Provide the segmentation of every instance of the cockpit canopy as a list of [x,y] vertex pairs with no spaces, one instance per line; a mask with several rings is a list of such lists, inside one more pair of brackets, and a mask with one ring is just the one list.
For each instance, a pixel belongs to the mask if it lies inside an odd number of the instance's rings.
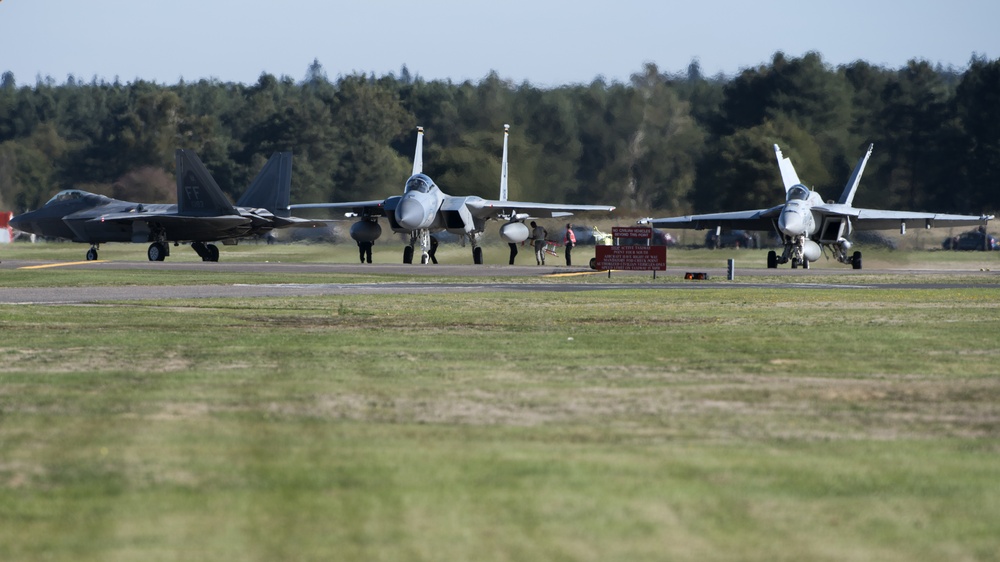
[[408,193],[411,191],[417,191],[421,193],[428,193],[434,185],[434,182],[427,176],[423,174],[417,174],[410,177],[405,184],[404,193]]
[[788,191],[786,195],[786,201],[801,200],[808,200],[810,192],[808,188],[800,184],[791,187]]
[[46,204],[47,205],[56,203],[65,202],[83,199],[87,193],[79,190],[63,190],[54,195]]
[[76,189],[68,189],[59,192],[53,196],[50,200],[45,203],[45,206],[52,205],[64,205],[68,204],[75,207],[84,206],[90,206],[105,205],[115,200],[106,196]]

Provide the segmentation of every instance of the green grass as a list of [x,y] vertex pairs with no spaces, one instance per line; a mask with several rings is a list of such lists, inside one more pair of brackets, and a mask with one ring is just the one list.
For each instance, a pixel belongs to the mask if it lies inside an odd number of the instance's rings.
[[[220,262],[291,263],[354,263],[358,261],[357,247],[352,241],[334,244],[322,243],[311,244],[303,243],[268,245],[261,243],[244,243],[234,246],[220,246]],[[858,246],[864,255],[864,267],[869,269],[892,268],[928,269],[933,268],[976,270],[983,268],[1000,270],[1000,252],[942,251],[937,245],[924,250],[893,250]],[[668,249],[668,266],[710,266],[725,268],[727,259],[735,259],[739,268],[765,269],[767,250],[727,249],[711,250],[686,246]],[[82,261],[88,248],[87,244],[60,243],[17,243],[0,246],[0,259]],[[100,246],[100,260],[147,262],[147,244],[110,243]],[[378,241],[374,247],[373,258],[374,263],[400,263],[405,243],[397,236]],[[508,263],[509,249],[490,231],[483,238],[485,264],[503,265]],[[471,247],[452,243],[440,244],[437,256],[442,264],[472,264]],[[199,262],[200,258],[187,246],[171,247],[170,262]],[[574,263],[585,266],[594,255],[594,246],[579,246],[574,251]],[[531,265],[535,264],[532,250],[527,246],[520,247],[516,260],[516,265]],[[851,269],[831,259],[822,259],[812,265],[818,269]],[[559,257],[549,257],[549,264],[559,265],[565,263],[560,249]]]
[[[826,271],[813,273],[801,270],[790,276],[746,275],[747,270],[765,270],[767,250],[717,250],[677,248],[668,252],[669,271],[658,274],[656,281],[648,272],[615,272],[610,282],[643,284],[678,282],[684,271],[716,270],[714,281],[723,279],[727,259],[735,259],[737,270],[735,284],[776,282],[783,283],[861,284],[872,283],[968,283],[971,271],[976,273],[975,282],[984,285],[1000,285],[999,252],[893,251],[879,249],[865,250],[865,270],[857,271],[831,260],[820,260],[813,267]],[[108,268],[101,264],[39,269],[0,269],[0,287],[57,286],[61,287],[166,284],[173,285],[255,283],[351,283],[413,280],[421,282],[468,283],[468,277],[427,276],[430,267],[414,265],[414,275],[380,273],[374,267],[371,274],[295,273],[273,271],[264,266],[253,274],[212,271],[209,263],[204,270],[188,271],[120,268],[113,262]],[[349,244],[243,244],[222,248],[222,262],[273,264],[321,263],[352,264],[357,257],[356,248]],[[27,260],[45,262],[75,262],[81,260],[87,245],[67,243],[17,244],[0,247],[0,259],[9,260]],[[145,244],[105,244],[100,257],[118,263],[146,263]],[[549,258],[555,267],[539,268],[539,276],[510,277],[500,268],[495,268],[495,275],[476,279],[481,282],[563,282],[558,279],[544,278],[541,274],[560,269],[564,261],[560,258]],[[443,244],[437,253],[442,264],[471,264],[470,250],[455,244]],[[375,248],[374,263],[400,263],[403,243],[386,241]],[[487,265],[506,265],[507,247],[497,242],[484,245]],[[875,273],[875,269],[940,269],[932,277]],[[168,259],[172,262],[198,262],[198,257],[187,247],[177,247]],[[606,274],[574,276],[572,282],[601,284],[609,282]],[[593,254],[593,248],[582,246],[575,251],[576,263],[585,264]],[[525,247],[518,255],[518,265],[534,265],[532,254]]]
[[418,296],[200,300],[69,306],[0,306],[0,560],[32,560],[997,560],[1000,552],[1000,394],[997,291],[988,287],[950,290],[692,290]]

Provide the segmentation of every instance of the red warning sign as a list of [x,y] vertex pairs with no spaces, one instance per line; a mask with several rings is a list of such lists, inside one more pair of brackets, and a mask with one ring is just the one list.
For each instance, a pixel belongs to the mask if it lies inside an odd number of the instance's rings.
[[604,246],[600,245],[595,247],[596,251],[595,268],[602,271],[611,270],[659,271],[666,271],[666,246]]

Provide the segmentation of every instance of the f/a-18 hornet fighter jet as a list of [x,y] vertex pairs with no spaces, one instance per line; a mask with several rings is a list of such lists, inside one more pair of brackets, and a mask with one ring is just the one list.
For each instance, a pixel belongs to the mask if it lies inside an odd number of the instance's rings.
[[567,216],[575,212],[598,211],[611,212],[614,206],[553,204],[507,201],[508,169],[508,148],[509,125],[505,125],[501,169],[500,198],[496,200],[487,200],[477,196],[453,196],[443,193],[430,177],[422,173],[423,127],[417,127],[417,141],[412,172],[405,184],[403,195],[380,200],[337,203],[293,204],[290,209],[317,208],[350,210],[346,216],[360,218],[350,229],[352,239],[361,242],[374,242],[381,234],[378,217],[386,217],[393,232],[408,234],[410,239],[403,253],[403,263],[411,263],[418,244],[422,251],[421,263],[427,264],[431,232],[446,231],[466,237],[471,242],[474,264],[483,264],[480,239],[488,220],[497,220],[505,222],[500,228],[500,236],[507,243],[522,242],[528,238],[529,230],[523,221],[529,218],[547,218]]
[[778,145],[773,145],[786,194],[786,202],[768,209],[728,212],[655,219],[643,219],[638,222],[661,228],[687,228],[691,229],[726,228],[765,231],[772,230],[780,236],[785,250],[779,255],[773,250],[768,253],[767,268],[773,268],[790,261],[792,269],[801,266],[808,269],[810,263],[818,260],[827,248],[836,260],[857,269],[862,269],[862,255],[859,250],[849,254],[852,245],[848,238],[853,230],[885,230],[899,228],[901,233],[905,234],[907,222],[921,224],[928,229],[934,226],[954,226],[985,225],[992,215],[963,215],[857,208],[853,206],[853,200],[866,164],[873,150],[873,143],[858,162],[837,202],[825,202],[819,194],[802,184],[790,160],[783,156]]
[[294,226],[316,226],[320,223],[290,216],[288,211],[292,164],[291,152],[274,153],[234,207],[227,198],[193,150],[179,150],[175,152],[177,181],[177,204],[145,204],[119,200],[80,190],[65,190],[58,193],[40,209],[19,215],[10,222],[18,230],[46,237],[63,238],[92,245],[86,256],[87,260],[97,260],[100,243],[116,242],[151,243],[147,253],[149,261],[163,261],[169,254],[169,243],[189,243],[204,261],[219,261],[219,250],[214,241],[233,246],[241,238],[265,234],[273,229]]

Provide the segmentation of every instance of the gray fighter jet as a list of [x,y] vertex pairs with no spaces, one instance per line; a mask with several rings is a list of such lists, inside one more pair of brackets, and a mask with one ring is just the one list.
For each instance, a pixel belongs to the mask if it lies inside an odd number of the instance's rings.
[[792,269],[801,266],[808,269],[810,263],[818,260],[827,248],[840,263],[852,265],[854,269],[862,269],[862,255],[859,250],[849,254],[852,245],[848,238],[853,230],[885,230],[899,228],[904,235],[907,223],[921,224],[928,229],[934,226],[954,226],[985,225],[992,215],[962,215],[868,209],[853,207],[853,200],[866,164],[873,150],[873,144],[858,162],[837,203],[825,202],[819,194],[802,184],[790,160],[784,157],[778,145],[773,145],[786,194],[786,203],[767,209],[716,213],[656,219],[649,218],[638,221],[659,228],[683,228],[687,229],[726,228],[763,231],[772,230],[780,236],[785,249],[780,256],[773,250],[768,253],[767,268],[773,268],[790,261]]
[[291,152],[274,153],[235,206],[231,204],[194,151],[180,149],[175,152],[177,180],[177,204],[147,204],[123,201],[80,190],[65,190],[58,193],[40,209],[19,215],[10,222],[18,230],[45,237],[62,238],[92,245],[86,256],[87,260],[97,260],[99,244],[110,242],[150,243],[147,257],[151,261],[163,261],[169,254],[169,243],[189,243],[204,261],[218,262],[219,250],[214,241],[233,246],[241,238],[265,234],[273,229],[294,226],[315,226],[320,223],[290,216],[288,209],[292,164]]
[[348,216],[360,218],[350,229],[351,237],[359,242],[374,242],[382,233],[378,218],[386,216],[392,231],[410,235],[409,245],[404,248],[403,263],[412,263],[415,250],[418,243],[422,250],[421,263],[428,264],[431,232],[446,231],[467,237],[471,244],[474,264],[483,264],[480,240],[488,220],[505,221],[500,228],[500,236],[506,243],[517,243],[528,239],[529,230],[523,221],[529,218],[547,218],[567,216],[574,212],[597,211],[611,212],[614,206],[586,205],[571,205],[507,201],[508,147],[509,125],[505,125],[501,169],[500,196],[499,200],[488,200],[475,196],[451,196],[443,193],[430,177],[422,173],[423,127],[417,127],[417,140],[412,174],[406,182],[403,195],[380,200],[334,203],[300,204],[290,205],[290,209],[319,208],[349,210]]

